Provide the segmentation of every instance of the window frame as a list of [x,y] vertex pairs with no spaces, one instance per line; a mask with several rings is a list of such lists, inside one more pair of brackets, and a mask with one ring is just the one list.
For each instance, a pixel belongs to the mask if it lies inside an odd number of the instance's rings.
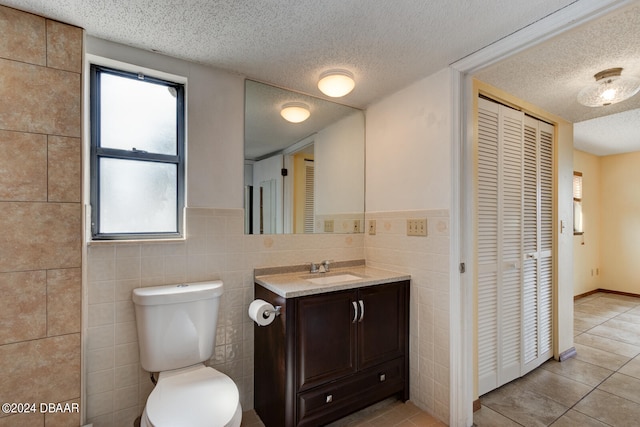
[[[184,238],[185,181],[186,177],[185,135],[186,133],[185,84],[144,74],[91,63],[89,87],[90,103],[90,190],[91,216],[91,240],[144,240],[173,239]],[[99,232],[100,226],[100,191],[99,187],[100,169],[100,158],[107,158],[173,164],[177,165],[176,218],[175,231],[165,232],[127,232],[109,233]],[[101,147],[100,142],[101,133],[100,110],[101,103],[100,94],[100,78],[102,74],[109,74],[134,80],[141,80],[174,88],[176,92],[176,155],[153,153],[135,149],[129,150]]]
[[[584,190],[583,177],[582,172],[574,171],[573,174],[573,235],[584,235],[584,226],[582,222],[582,198]],[[576,185],[576,181],[579,181],[579,189]],[[578,189],[580,193],[578,198],[576,192]],[[581,216],[580,217],[580,221],[578,221],[577,215]]]

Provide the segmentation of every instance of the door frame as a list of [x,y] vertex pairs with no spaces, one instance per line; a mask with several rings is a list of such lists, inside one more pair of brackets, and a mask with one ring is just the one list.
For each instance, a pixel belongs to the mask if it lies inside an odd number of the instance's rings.
[[[474,382],[474,320],[475,304],[473,282],[474,273],[472,260],[473,242],[473,153],[474,95],[472,77],[477,71],[578,26],[596,19],[633,3],[633,0],[579,0],[501,40],[450,65],[451,91],[451,118],[452,130],[451,159],[452,177],[451,181],[450,280],[450,408],[449,425],[467,427],[473,425],[473,409],[475,397]],[[568,283],[573,283],[572,258],[572,242],[567,233],[562,236],[554,229],[555,244],[567,249],[558,258],[558,270],[554,273]],[[554,318],[558,317],[558,301],[573,300],[572,290],[563,289],[554,293]],[[572,346],[572,325],[559,330],[554,321],[554,335],[559,334],[561,339],[556,339],[554,353],[561,349],[566,329],[570,330],[568,339]],[[556,202],[553,228],[559,227],[561,221],[571,222],[571,217],[558,216],[558,207]],[[465,266],[464,273],[456,274],[463,262]],[[572,321],[572,304],[570,305]]]

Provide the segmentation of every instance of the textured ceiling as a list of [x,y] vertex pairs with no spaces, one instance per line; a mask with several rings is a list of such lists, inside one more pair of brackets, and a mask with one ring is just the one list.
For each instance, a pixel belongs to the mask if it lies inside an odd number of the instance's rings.
[[[577,0],[192,0],[0,0],[4,4],[84,28],[89,35],[236,72],[252,79],[316,96],[321,96],[316,86],[318,76],[324,70],[341,67],[351,70],[356,77],[356,88],[352,93],[340,99],[341,103],[362,108],[434,72],[563,8]],[[580,27],[478,73],[480,79],[578,124],[576,128],[576,146],[587,151],[593,149],[594,140],[582,145],[580,134],[596,135],[593,131],[581,131],[589,119],[640,107],[640,95],[631,101],[599,109],[578,106],[575,97],[580,88],[593,80],[593,74],[605,68],[624,67],[626,72],[640,77],[640,2],[634,0],[634,6],[587,26]],[[619,123],[614,127],[605,123],[608,138],[599,144],[612,147],[612,140],[624,139],[612,133],[621,132],[626,140],[640,140],[640,126],[624,129]]]
[[477,78],[512,94],[574,123],[574,147],[598,155],[607,155],[640,150],[640,94],[620,103],[605,107],[592,108],[580,105],[576,99],[578,92],[585,86],[594,81],[593,75],[602,70],[615,67],[624,67],[623,74],[640,78],[640,2],[635,2],[630,6],[598,20],[576,28],[544,43],[500,62],[477,73]]
[[318,96],[316,85],[319,74],[326,69],[341,67],[351,70],[356,78],[356,89],[340,101],[346,104],[361,108],[422,78],[574,2],[568,0],[256,0],[0,0],[0,3],[82,27],[93,36],[237,72],[250,78]]
[[574,147],[586,152],[601,156],[640,151],[640,109],[634,109],[628,111],[589,120],[575,124],[574,129]]

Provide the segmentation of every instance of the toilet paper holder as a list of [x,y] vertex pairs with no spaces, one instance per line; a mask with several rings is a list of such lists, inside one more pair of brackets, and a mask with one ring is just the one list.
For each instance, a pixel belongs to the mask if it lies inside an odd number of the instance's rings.
[[265,310],[262,314],[263,318],[267,319],[272,313],[276,316],[279,316],[281,313],[281,306],[276,306],[275,305],[274,310]]

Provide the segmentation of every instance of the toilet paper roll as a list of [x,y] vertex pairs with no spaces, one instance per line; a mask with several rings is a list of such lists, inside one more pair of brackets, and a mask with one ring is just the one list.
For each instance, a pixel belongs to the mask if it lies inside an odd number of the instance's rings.
[[274,321],[275,315],[275,309],[273,305],[265,301],[260,299],[255,299],[250,305],[248,310],[248,314],[250,318],[260,326],[264,326],[268,325]]

